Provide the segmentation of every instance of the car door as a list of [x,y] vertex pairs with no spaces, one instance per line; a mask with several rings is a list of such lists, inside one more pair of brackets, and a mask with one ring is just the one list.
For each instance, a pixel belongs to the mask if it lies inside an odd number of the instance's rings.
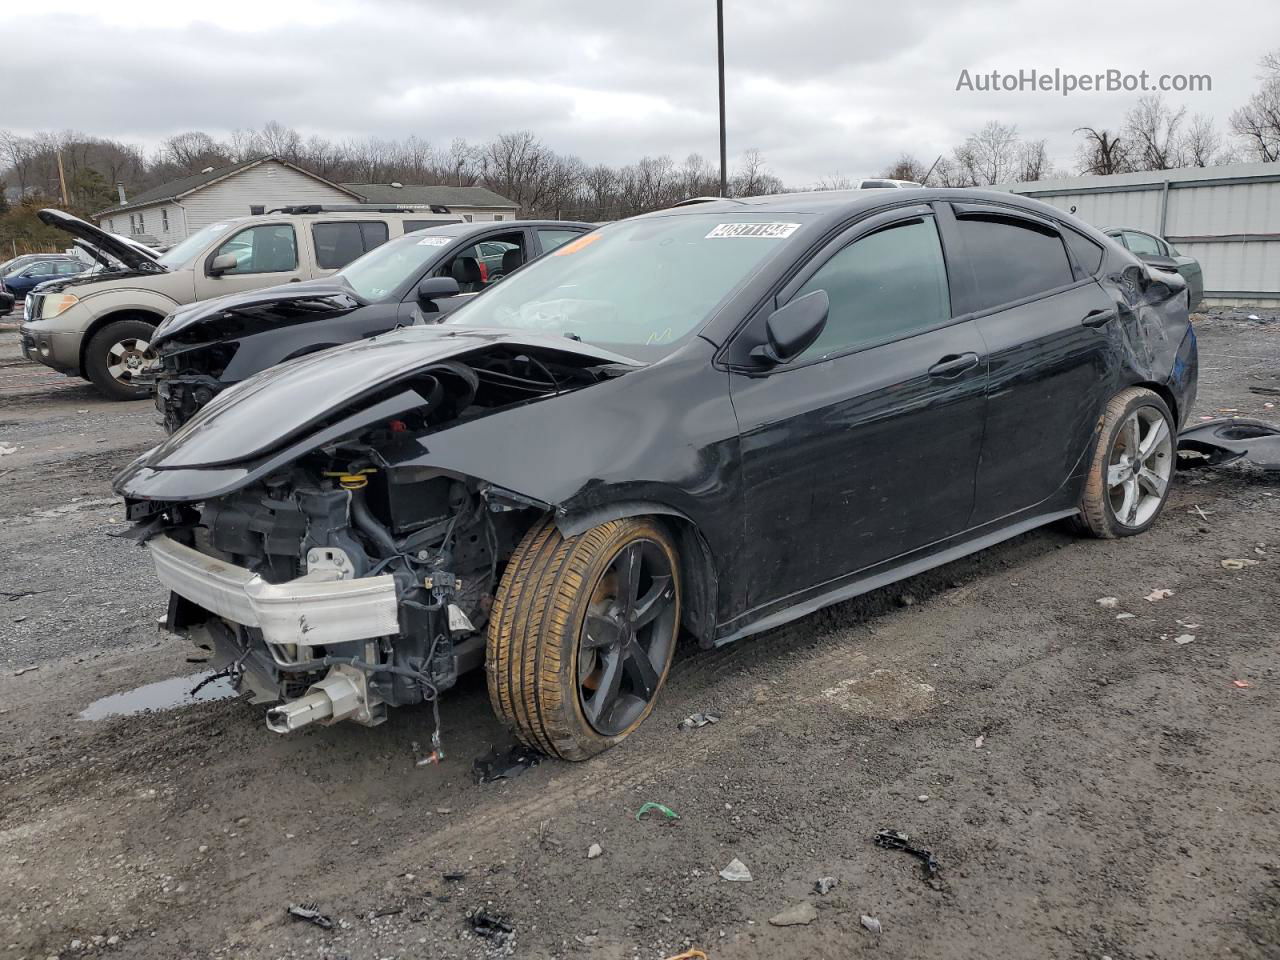
[[962,306],[975,323],[989,351],[990,367],[986,433],[977,478],[974,526],[1038,508],[1049,510],[1054,497],[1070,491],[1067,482],[1089,449],[1096,421],[1108,399],[1119,389],[1119,371],[1111,361],[1110,339],[1117,319],[1116,305],[1094,278],[1102,262],[1102,247],[1079,231],[1017,208],[985,203],[952,204],[955,216],[941,218],[962,280]]
[[[200,300],[232,293],[263,288],[286,282],[308,279],[312,268],[300,255],[298,236],[292,223],[260,223],[238,230],[222,240],[200,260],[195,263],[195,285],[196,299]],[[226,253],[236,257],[236,267],[219,274],[212,270],[213,261]]]
[[[986,351],[974,323],[954,317],[943,249],[931,207],[917,204],[859,223],[819,252],[777,296],[778,306],[819,289],[827,291],[831,310],[819,340],[794,361],[760,372],[737,366],[730,376],[732,400],[740,424],[746,536],[750,542],[769,543],[772,562],[748,569],[747,599],[753,608],[779,601],[796,602],[825,584],[957,534],[966,528],[973,505],[974,481],[984,425]],[[750,322],[761,324],[772,304]]]

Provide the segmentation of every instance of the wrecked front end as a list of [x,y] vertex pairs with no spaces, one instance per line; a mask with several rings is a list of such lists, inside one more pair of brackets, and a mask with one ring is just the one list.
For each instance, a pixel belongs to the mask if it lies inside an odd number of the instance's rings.
[[175,435],[126,469],[116,480],[136,536],[149,547],[159,580],[171,591],[167,627],[215,654],[214,661],[259,703],[278,702],[267,714],[267,727],[282,734],[314,722],[380,724],[391,707],[435,701],[462,673],[483,663],[486,625],[502,568],[524,533],[551,506],[472,477],[415,463],[439,431],[465,431],[469,422],[602,383],[628,369],[598,351],[433,333],[419,328],[293,363],[227,391]]
[[[175,432],[226,387],[246,379],[268,367],[299,354],[349,341],[353,336],[326,326],[322,321],[340,322],[365,304],[346,287],[328,280],[288,284],[243,294],[235,294],[180,307],[159,325],[149,347],[154,359],[149,373],[160,421],[166,433]],[[358,330],[355,335],[371,335],[393,327],[393,319],[380,329]]]

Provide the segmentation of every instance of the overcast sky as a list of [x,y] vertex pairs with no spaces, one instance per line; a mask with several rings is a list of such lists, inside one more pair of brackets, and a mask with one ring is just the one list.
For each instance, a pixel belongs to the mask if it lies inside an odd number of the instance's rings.
[[[717,156],[714,0],[521,0],[517,3],[445,3],[399,0],[262,0],[258,2],[42,0],[38,4],[0,4],[5,50],[0,62],[1,126],[12,130],[69,129],[151,145],[173,132],[198,128],[215,135],[273,120],[331,138],[417,135],[441,146],[457,135],[480,141],[503,130],[532,129],[551,147],[592,161],[627,162],[646,154]],[[1212,92],[1167,95],[1171,102],[1213,115],[1225,131],[1228,114],[1258,87],[1258,58],[1280,42],[1280,4],[1272,0],[1220,0],[1212,5],[1156,0],[1081,0],[1049,4],[1020,0],[862,4],[824,0],[725,0],[730,161],[748,147],[760,148],[772,172],[799,186],[830,174],[873,175],[906,149],[929,161],[990,119],[1016,124],[1026,138],[1046,137],[1057,165],[1072,166],[1075,126],[1119,124],[1136,93],[956,92],[959,72],[1021,69],[1210,74]]]

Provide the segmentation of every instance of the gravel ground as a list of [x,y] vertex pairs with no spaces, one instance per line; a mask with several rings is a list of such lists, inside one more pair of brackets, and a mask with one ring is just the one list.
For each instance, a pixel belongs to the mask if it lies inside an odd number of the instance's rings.
[[[296,958],[523,957],[664,958],[696,945],[712,959],[797,957],[1274,958],[1280,955],[1280,543],[1280,484],[1248,470],[1180,474],[1164,517],[1147,535],[1123,542],[1081,541],[1053,527],[716,652],[684,651],[652,719],[624,745],[584,765],[546,761],[514,780],[476,786],[471,760],[505,739],[490,710],[481,677],[466,678],[443,702],[446,762],[418,769],[413,746],[431,730],[426,710],[402,710],[381,727],[337,726],[280,738],[264,730],[262,708],[227,699],[92,722],[76,718],[95,699],[199,671],[184,648],[155,633],[164,606],[144,551],[109,535],[122,526],[107,485],[111,474],[159,437],[149,404],[107,404],[86,386],[21,362],[12,327],[0,326],[0,443],[18,447],[0,458],[0,747],[0,957]],[[1251,386],[1280,386],[1280,316],[1237,312],[1201,320],[1201,417],[1225,410],[1280,420]],[[930,879],[917,859],[870,843],[878,828],[901,829],[936,855],[941,870]],[[505,917],[515,932],[502,944],[473,936],[467,916],[480,907]],[[331,932],[285,916],[286,905],[312,901],[336,922]],[[806,902],[816,915],[807,925],[773,926],[769,918]],[[679,719],[704,709],[721,713],[719,724],[679,733]],[[751,870],[751,882],[725,882],[717,873],[736,856]],[[669,804],[680,819],[634,816],[646,800]],[[1222,558],[1260,560],[1236,572],[1222,568]],[[827,894],[813,892],[819,876],[839,880]]]

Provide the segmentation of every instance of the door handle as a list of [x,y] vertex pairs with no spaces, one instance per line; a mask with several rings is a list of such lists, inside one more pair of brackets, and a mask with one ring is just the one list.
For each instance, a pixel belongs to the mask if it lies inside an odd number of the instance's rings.
[[1090,311],[1081,321],[1082,325],[1095,328],[1101,327],[1116,317],[1116,310],[1112,308],[1110,309],[1095,309]]
[[934,365],[929,368],[928,372],[931,377],[948,379],[953,378],[978,365],[980,359],[976,353],[971,352],[958,355],[948,355],[943,357]]

